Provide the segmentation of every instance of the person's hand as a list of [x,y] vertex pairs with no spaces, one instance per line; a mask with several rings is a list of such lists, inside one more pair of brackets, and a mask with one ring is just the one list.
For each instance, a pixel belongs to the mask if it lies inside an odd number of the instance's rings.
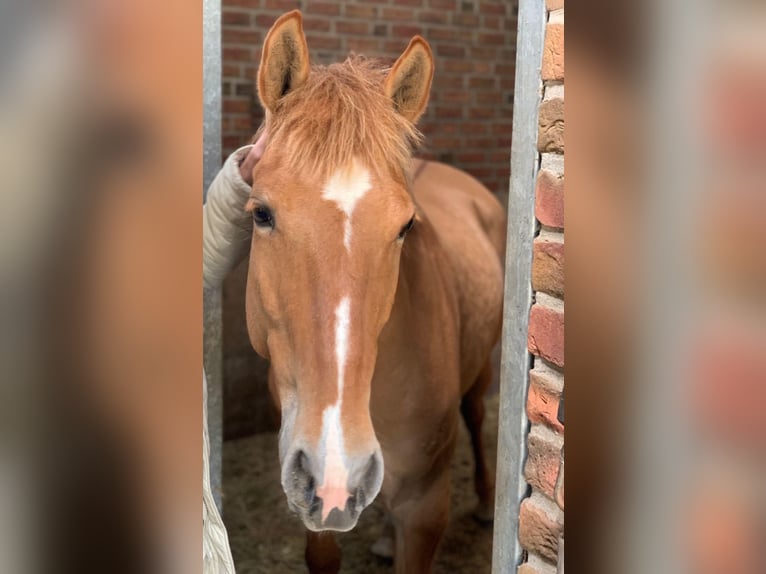
[[252,146],[248,153],[239,165],[239,170],[243,180],[249,185],[253,185],[253,170],[255,166],[260,158],[260,154],[258,150],[258,146]]
[[239,165],[239,169],[243,180],[248,184],[252,186],[253,182],[253,169],[263,154],[266,143],[266,131],[264,130],[258,139],[250,149],[248,153]]

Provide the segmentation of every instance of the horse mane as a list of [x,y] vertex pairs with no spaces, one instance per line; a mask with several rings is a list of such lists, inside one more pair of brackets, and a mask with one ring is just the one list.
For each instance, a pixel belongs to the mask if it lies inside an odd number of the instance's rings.
[[268,135],[268,145],[280,149],[293,169],[301,173],[313,174],[326,179],[336,169],[346,166],[352,157],[361,161],[371,170],[386,168],[393,174],[408,177],[413,149],[422,142],[422,135],[415,125],[396,111],[391,100],[383,91],[383,84],[390,68],[381,61],[352,54],[346,61],[326,66],[313,66],[306,82],[280,99],[272,113],[267,113],[265,121],[256,137],[266,128]]

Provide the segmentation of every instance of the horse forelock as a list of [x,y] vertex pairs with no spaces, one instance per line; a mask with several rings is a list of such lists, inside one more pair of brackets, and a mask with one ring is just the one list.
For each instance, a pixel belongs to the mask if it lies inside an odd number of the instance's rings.
[[347,165],[351,157],[379,173],[394,173],[408,178],[412,153],[422,140],[422,136],[416,126],[397,112],[382,87],[388,71],[379,61],[352,55],[343,63],[313,67],[305,84],[284,96],[272,113],[268,113],[262,128],[268,130],[268,145],[276,147],[291,169],[305,175],[327,179],[334,171]]

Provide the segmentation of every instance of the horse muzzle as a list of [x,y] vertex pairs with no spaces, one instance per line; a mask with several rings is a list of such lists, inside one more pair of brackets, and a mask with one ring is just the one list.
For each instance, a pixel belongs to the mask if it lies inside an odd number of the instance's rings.
[[339,473],[335,468],[332,472],[325,468],[321,468],[316,456],[312,456],[310,450],[302,448],[296,449],[286,457],[282,470],[282,484],[288,500],[289,507],[300,516],[306,527],[312,531],[334,531],[345,532],[354,528],[362,511],[375,499],[381,487],[383,479],[383,460],[380,448],[376,447],[374,451],[361,455],[344,457],[348,468]]

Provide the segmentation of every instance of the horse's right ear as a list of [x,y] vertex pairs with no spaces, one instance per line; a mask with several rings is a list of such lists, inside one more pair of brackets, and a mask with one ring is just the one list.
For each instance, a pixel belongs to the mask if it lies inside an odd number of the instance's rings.
[[258,72],[258,93],[262,104],[268,111],[273,111],[279,99],[305,82],[310,71],[308,49],[302,25],[302,15],[297,9],[281,16],[273,25],[265,40]]

